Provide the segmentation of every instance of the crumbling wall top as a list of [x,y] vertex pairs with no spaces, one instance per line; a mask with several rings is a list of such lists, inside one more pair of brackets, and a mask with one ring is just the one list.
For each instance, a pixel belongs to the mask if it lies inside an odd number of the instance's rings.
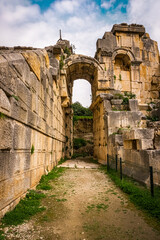
[[136,33],[140,35],[141,36],[145,33],[145,29],[143,25],[136,24],[132,24],[128,25],[127,23],[120,23],[122,24],[117,24],[113,25],[113,27],[111,31],[115,36],[116,31],[117,32],[121,32],[132,33]]

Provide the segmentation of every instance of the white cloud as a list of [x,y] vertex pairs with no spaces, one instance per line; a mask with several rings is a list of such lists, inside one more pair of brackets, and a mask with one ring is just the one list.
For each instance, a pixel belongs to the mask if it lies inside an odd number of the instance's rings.
[[134,23],[143,24],[146,29],[146,30],[150,35],[152,39],[157,41],[160,48],[160,12],[159,14],[160,6],[160,0],[130,0],[127,12],[128,14],[128,18],[131,23]]
[[111,0],[107,1],[103,1],[101,5],[101,7],[107,10],[111,8],[114,4],[116,0]]

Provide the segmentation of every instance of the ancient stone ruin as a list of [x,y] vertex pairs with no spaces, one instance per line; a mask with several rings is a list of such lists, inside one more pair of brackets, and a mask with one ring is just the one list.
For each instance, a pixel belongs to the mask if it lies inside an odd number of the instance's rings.
[[129,25],[124,24],[114,25],[111,32],[106,32],[102,38],[97,40],[97,50],[94,58],[73,53],[69,41],[60,39],[55,45],[41,49],[22,47],[9,48],[5,47],[0,47],[0,175],[0,216],[4,215],[7,211],[14,207],[25,194],[27,190],[35,187],[43,174],[48,173],[58,162],[63,156],[71,157],[73,153],[73,123],[72,119],[73,113],[71,106],[73,81],[77,79],[85,79],[90,82],[92,90],[92,103],[91,108],[93,112],[93,127],[94,155],[101,163],[106,164],[108,153],[112,158],[110,164],[114,166],[114,156],[122,157],[124,173],[144,183],[149,184],[149,166],[153,166],[155,184],[160,184],[160,82],[159,53],[157,43],[151,39],[143,26],[134,24]]

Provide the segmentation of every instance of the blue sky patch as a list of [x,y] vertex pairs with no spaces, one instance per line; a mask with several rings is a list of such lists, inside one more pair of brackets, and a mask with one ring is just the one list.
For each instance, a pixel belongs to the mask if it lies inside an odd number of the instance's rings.
[[46,10],[50,7],[51,3],[52,3],[56,0],[31,0],[31,3],[34,4],[38,4],[39,5],[42,12]]

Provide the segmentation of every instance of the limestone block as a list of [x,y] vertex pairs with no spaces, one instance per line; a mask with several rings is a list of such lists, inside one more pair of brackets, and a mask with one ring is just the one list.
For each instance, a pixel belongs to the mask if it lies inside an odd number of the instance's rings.
[[32,112],[36,112],[34,113],[38,114],[39,109],[39,105],[38,102],[39,104],[38,95],[36,93],[32,93]]
[[150,139],[150,140],[154,138],[154,129],[150,129],[144,128],[145,129],[140,129],[136,128],[138,129],[133,129],[129,131],[125,131],[123,134],[123,140],[131,140],[138,139],[136,140],[141,139]]
[[117,146],[123,146],[123,145],[122,135],[121,134],[112,134],[114,135],[110,135],[108,138],[108,144],[110,147]]
[[39,93],[40,90],[39,89],[41,84],[38,80],[36,76],[33,72],[30,72],[30,77],[31,87],[33,91]]
[[26,149],[30,150],[31,146],[31,129],[25,126],[26,125],[19,124],[15,124],[14,131],[13,145],[14,149]]
[[7,97],[5,93],[1,88],[0,91],[0,112],[4,113],[5,114],[10,115],[11,109],[10,103],[8,98]]
[[[22,55],[18,53],[13,53],[15,54],[12,54],[14,58],[13,60],[12,58],[12,66],[13,64],[15,71],[16,69],[17,76],[30,87],[31,87],[30,76],[30,69],[28,65]],[[7,55],[8,57],[8,54]]]
[[112,99],[111,102],[113,105],[121,105],[123,101],[123,99]]
[[1,138],[0,145],[0,149],[12,149],[13,145],[13,138],[14,126],[11,120],[9,120],[6,118],[1,118],[0,121],[0,134]]
[[131,90],[131,81],[129,80],[127,81],[123,80],[118,82],[120,83],[122,87],[122,91],[125,91],[130,92]]
[[151,152],[150,159],[150,165],[154,167],[152,168],[156,171],[160,172],[160,150],[151,150],[153,151],[149,151]]
[[41,63],[39,58],[35,52],[31,51],[25,51],[27,52],[23,52],[22,54],[31,68],[32,70],[40,81],[41,77]]
[[37,123],[37,127],[43,131],[45,131],[46,127],[46,122],[43,120],[45,119],[43,119],[39,117],[38,116]]
[[4,208],[6,206],[12,201],[13,201],[14,197],[14,189],[13,178],[10,178],[2,182],[0,182],[0,208]]
[[128,127],[133,127],[137,126],[138,123],[141,119],[141,113],[139,112],[122,111],[111,111],[113,112],[109,112],[107,118],[108,123],[108,127],[116,130],[113,130],[114,133],[118,128],[124,128],[130,126]]
[[[154,139],[154,145],[157,150],[160,150],[160,132],[159,132],[159,134],[157,134],[155,135],[155,139]],[[159,130],[160,131],[160,130]]]
[[31,93],[29,89],[27,88],[23,82],[19,80],[18,82],[17,80],[17,94],[18,98],[22,100],[30,109],[31,107]]
[[28,116],[28,112],[26,107],[24,103],[17,100],[13,97],[9,98],[11,99],[11,115],[13,118],[18,120],[19,121],[23,121],[21,122],[27,123]]
[[124,148],[125,150],[128,149],[133,149],[132,142],[133,141],[129,140],[127,141],[123,141]]
[[130,81],[130,71],[121,71],[121,77],[122,81]]
[[38,116],[34,113],[29,110],[28,111],[28,124],[33,126],[37,126],[37,123],[38,119],[37,121]]
[[41,177],[44,173],[44,166],[41,166],[37,168],[32,170],[31,171],[30,179],[31,187],[32,188],[36,186],[40,180]]
[[142,150],[153,149],[153,140],[151,139],[139,139],[141,140],[137,140],[137,148],[138,150]]
[[24,171],[29,170],[30,166],[30,152],[20,152],[16,151],[12,152],[6,151],[2,153],[0,153],[0,168],[1,166],[0,174],[1,172],[0,180],[4,180],[15,176],[16,175],[23,174]]
[[139,111],[138,104],[138,100],[134,99],[129,99],[129,107],[130,111],[134,111],[135,112]]
[[12,67],[9,66],[7,62],[0,64],[0,84],[1,88],[3,88],[7,94],[8,93],[10,95],[16,95],[17,89],[16,80],[17,76],[15,72]]

